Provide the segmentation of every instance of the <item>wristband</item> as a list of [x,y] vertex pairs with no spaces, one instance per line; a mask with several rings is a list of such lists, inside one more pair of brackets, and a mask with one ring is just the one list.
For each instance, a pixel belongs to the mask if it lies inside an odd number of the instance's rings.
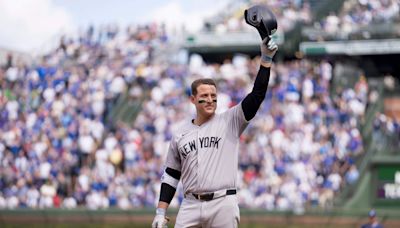
[[165,216],[166,212],[166,209],[162,208],[157,208],[156,211],[156,215],[161,215]]
[[262,55],[261,57],[262,61],[267,62],[272,62],[272,57],[266,55]]

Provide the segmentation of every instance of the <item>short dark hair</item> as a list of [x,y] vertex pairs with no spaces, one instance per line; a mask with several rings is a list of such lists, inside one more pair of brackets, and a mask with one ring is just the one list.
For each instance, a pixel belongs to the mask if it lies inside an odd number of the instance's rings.
[[197,89],[200,85],[204,84],[208,85],[212,85],[216,88],[217,88],[216,84],[214,80],[210,78],[201,78],[203,79],[198,79],[192,82],[191,87],[191,92],[193,96],[194,94],[194,97],[197,93]]

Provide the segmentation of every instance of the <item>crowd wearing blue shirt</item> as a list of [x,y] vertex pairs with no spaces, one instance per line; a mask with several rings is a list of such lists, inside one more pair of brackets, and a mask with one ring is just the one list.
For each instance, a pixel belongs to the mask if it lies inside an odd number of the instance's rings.
[[[154,207],[158,200],[160,181],[171,133],[177,123],[195,111],[189,101],[190,82],[199,77],[212,77],[218,82],[218,113],[239,103],[250,90],[259,66],[259,57],[250,58],[239,55],[220,64],[206,63],[200,56],[192,55],[185,64],[165,61],[155,61],[158,57],[154,50],[168,47],[170,40],[162,25],[151,24],[143,26],[131,26],[122,31],[113,25],[99,29],[91,28],[76,39],[63,37],[57,48],[29,65],[17,61],[3,66],[0,71],[0,208],[71,208],[85,207],[93,210],[114,207],[124,209]],[[300,59],[286,62],[274,62],[266,98],[258,113],[242,136],[239,158],[238,194],[240,207],[274,210],[303,209],[307,207],[329,207],[334,197],[346,185],[354,184],[360,176],[354,159],[364,152],[362,138],[358,127],[367,107],[369,91],[366,79],[361,77],[355,88],[344,88],[336,94],[330,94],[334,65],[326,60],[316,61]],[[134,122],[129,123],[121,121],[111,122],[109,117],[121,97],[126,95],[131,100],[143,100],[140,112]],[[177,195],[171,203],[171,207],[177,207],[183,199],[180,186]]]

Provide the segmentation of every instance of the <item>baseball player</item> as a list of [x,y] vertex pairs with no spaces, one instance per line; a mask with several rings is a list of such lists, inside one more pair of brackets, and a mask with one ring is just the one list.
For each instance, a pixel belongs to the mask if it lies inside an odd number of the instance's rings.
[[279,47],[267,36],[261,44],[261,58],[260,67],[251,92],[239,104],[220,114],[215,113],[217,106],[217,87],[213,79],[199,79],[194,81],[191,86],[192,93],[190,100],[196,108],[196,118],[183,123],[180,129],[174,133],[171,140],[165,165],[166,169],[162,177],[162,181],[159,201],[152,227],[165,227],[168,221],[166,211],[175,193],[179,180],[183,182],[184,198],[177,216],[175,227],[237,227],[240,220],[238,202],[236,194],[237,184],[239,138],[251,120],[255,115],[265,97],[269,81],[272,59]]

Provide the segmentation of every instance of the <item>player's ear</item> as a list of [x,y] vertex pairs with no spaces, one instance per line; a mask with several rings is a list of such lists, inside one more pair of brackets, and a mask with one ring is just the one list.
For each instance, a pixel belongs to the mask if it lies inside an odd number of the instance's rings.
[[190,98],[191,103],[194,104],[195,104],[195,96],[193,95],[191,95]]

